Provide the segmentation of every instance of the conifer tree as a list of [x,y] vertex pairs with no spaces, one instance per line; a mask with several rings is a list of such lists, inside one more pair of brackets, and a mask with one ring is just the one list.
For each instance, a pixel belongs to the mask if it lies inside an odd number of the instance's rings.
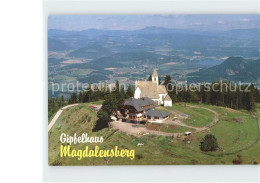
[[82,92],[80,90],[79,97],[78,101],[79,99],[79,103],[83,103],[84,97]]
[[129,83],[126,93],[126,98],[128,98],[133,97],[134,93],[130,84]]
[[126,98],[126,94],[124,88],[124,86],[121,86],[120,89],[120,97],[124,98],[125,99]]
[[146,80],[148,81],[152,81],[152,75],[149,75],[148,79]]
[[68,103],[71,104],[78,103],[78,97],[76,92],[73,92],[71,95],[71,96]]
[[167,86],[168,84],[172,83],[171,76],[170,75],[166,75],[165,78],[163,85]]

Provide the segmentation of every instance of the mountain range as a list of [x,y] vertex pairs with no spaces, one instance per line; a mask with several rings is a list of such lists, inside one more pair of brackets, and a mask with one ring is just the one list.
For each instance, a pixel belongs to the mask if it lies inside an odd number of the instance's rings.
[[124,30],[107,30],[91,29],[80,31],[53,30],[53,29],[48,30],[48,50],[51,51],[72,50],[69,56],[76,57],[81,57],[93,59],[100,58],[104,56],[108,56],[116,53],[144,51],[152,52],[160,49],[169,50],[166,54],[174,55],[183,54],[189,56],[194,55],[194,52],[199,53],[205,56],[232,56],[255,57],[259,56],[259,51],[260,29],[239,29],[227,31],[212,31],[210,32],[193,30],[179,29],[172,29],[157,27],[145,27],[147,28],[132,31]]

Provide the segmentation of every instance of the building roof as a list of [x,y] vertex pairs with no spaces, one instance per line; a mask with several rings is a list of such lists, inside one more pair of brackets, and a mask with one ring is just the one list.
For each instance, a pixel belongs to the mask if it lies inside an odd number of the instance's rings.
[[[152,99],[160,99],[159,93],[160,94],[168,95],[168,93],[165,86],[163,85],[157,85],[157,83],[153,81],[136,81],[135,84],[135,89],[139,88],[141,92],[140,94],[140,98],[144,97],[148,97]],[[158,77],[158,74],[156,69],[154,69],[153,72],[152,76],[154,77]],[[168,98],[167,99],[168,101]]]
[[157,88],[157,84],[151,81],[136,81],[135,83],[135,87],[140,89],[141,90],[141,94],[140,97],[148,97],[154,99],[155,99],[159,98]]
[[146,112],[145,115],[153,117],[165,118],[166,117],[170,115],[168,114],[170,113],[161,111],[155,110],[150,110]]
[[122,104],[125,106],[131,106],[135,108],[137,112],[141,111],[148,110],[155,108],[157,105],[154,101],[147,97],[142,98],[138,99],[132,98],[125,99],[124,103]]
[[156,69],[154,69],[153,72],[152,76],[157,77],[158,77],[158,74]]
[[158,85],[158,89],[156,90],[158,90],[158,94],[167,94],[167,91],[165,86],[163,85]]
[[172,101],[172,100],[169,95],[166,95],[165,99],[164,97],[164,101]]
[[141,99],[143,97],[148,97],[152,99],[157,99],[159,98],[159,94],[168,94],[168,93],[165,86],[163,85],[158,85],[158,88],[156,83],[151,81],[136,81],[135,84],[135,88],[139,88],[141,91],[141,96],[140,94]]

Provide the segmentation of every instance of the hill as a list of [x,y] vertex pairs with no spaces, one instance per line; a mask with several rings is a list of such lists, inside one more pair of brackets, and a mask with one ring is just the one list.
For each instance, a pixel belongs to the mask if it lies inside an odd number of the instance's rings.
[[67,49],[68,48],[66,44],[66,43],[63,42],[57,39],[48,38],[48,50],[51,51],[62,51]]
[[[179,164],[183,165],[190,164],[232,164],[232,161],[237,158],[238,153],[242,158],[242,164],[252,164],[259,161],[259,135],[257,121],[253,118],[249,112],[243,111],[238,111],[215,106],[196,104],[191,104],[205,107],[213,110],[220,114],[220,121],[211,128],[211,132],[218,140],[221,149],[215,152],[204,153],[200,151],[199,147],[200,141],[208,132],[194,133],[189,143],[169,137],[163,136],[156,136],[151,134],[140,137],[131,136],[111,128],[106,128],[97,132],[92,132],[93,127],[97,118],[96,113],[89,108],[89,103],[83,103],[76,106],[65,109],[49,132],[49,165],[105,165],[104,158],[91,158],[80,160],[68,157],[62,158],[59,155],[59,148],[61,144],[60,139],[60,134],[65,133],[69,135],[88,133],[88,137],[95,136],[103,136],[104,142],[101,144],[90,143],[86,144],[72,144],[72,148],[79,149],[85,149],[87,144],[91,150],[95,145],[99,145],[101,149],[111,149],[118,145],[119,149],[135,149],[135,159],[131,160],[128,158],[109,158],[109,165],[147,165],[151,164],[160,165]],[[189,113],[184,105],[179,103],[175,105],[181,113],[183,108]],[[144,143],[143,148],[136,145],[140,142]],[[206,112],[203,116],[209,116]],[[260,109],[258,105],[257,112]],[[153,151],[151,154],[151,148]]]
[[96,44],[97,45],[91,45],[72,51],[69,55],[70,57],[83,58],[95,59],[98,58],[107,56],[111,54],[112,54],[111,50],[107,48],[104,46]]
[[223,80],[239,81],[244,82],[257,82],[260,78],[260,59],[254,60],[247,60],[241,57],[230,57],[222,63],[222,64],[205,69],[201,69],[200,71],[188,74],[188,81],[191,82],[207,82]]

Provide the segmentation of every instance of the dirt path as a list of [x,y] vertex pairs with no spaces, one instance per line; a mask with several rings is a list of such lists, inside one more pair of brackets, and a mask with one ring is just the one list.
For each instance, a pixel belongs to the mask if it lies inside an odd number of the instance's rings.
[[[168,120],[163,123],[168,124],[169,124],[181,126],[190,128],[195,129],[195,132],[199,132],[210,128],[212,126],[216,124],[219,120],[219,114],[213,110],[211,110],[211,109],[199,106],[195,106],[187,104],[186,106],[192,108],[204,109],[208,111],[213,113],[214,115],[214,119],[210,122],[211,123],[207,125],[202,127],[197,127],[189,125],[188,125],[184,123],[179,120],[171,121]],[[181,113],[177,111],[173,111],[167,110],[170,112],[176,115],[176,116],[180,116]]]
[[68,105],[66,106],[61,108],[55,115],[48,126],[48,133],[52,127],[55,123],[63,111],[63,110],[68,108],[71,107],[78,105],[79,104],[70,104],[72,105]]
[[187,105],[188,107],[195,108],[204,109],[209,111],[210,112],[214,113],[214,118],[211,122],[211,123],[203,127],[193,127],[196,131],[194,132],[199,132],[210,128],[214,125],[219,121],[219,114],[215,111],[211,109],[199,106]]
[[[113,128],[131,135],[138,136],[140,136],[147,133],[152,134],[166,136],[178,136],[184,133],[169,133],[158,131],[149,130],[143,125],[130,123],[115,121],[110,123]],[[188,125],[184,123],[179,120],[174,121],[165,123],[166,124],[171,124],[186,127],[190,128],[195,129],[194,133],[200,132],[206,130],[210,128],[214,125],[219,121],[219,114],[215,111],[208,108],[203,107],[199,106],[187,105],[187,107],[193,108],[197,108],[204,109],[210,112],[214,113],[214,118],[211,122],[211,123],[206,126],[202,127],[196,127]]]

